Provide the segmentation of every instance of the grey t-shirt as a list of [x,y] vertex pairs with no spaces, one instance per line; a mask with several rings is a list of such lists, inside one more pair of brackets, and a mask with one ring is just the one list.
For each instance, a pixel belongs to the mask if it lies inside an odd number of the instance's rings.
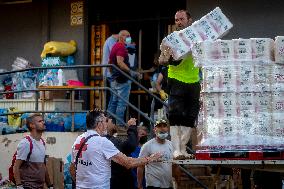
[[[146,186],[150,186],[164,188],[168,188],[173,186],[172,181],[172,163],[153,162],[151,163],[150,163],[145,166],[145,170]],[[153,138],[142,146],[139,156],[140,157],[145,157],[157,152],[161,152],[163,154],[162,159],[165,160],[169,160],[173,158],[172,153],[173,155],[173,147],[171,141],[167,140],[162,144],[158,143],[156,139],[154,138]]]
[[[45,150],[46,150],[42,140],[37,141],[31,137],[30,137],[32,141],[33,145],[33,149],[29,160],[31,162],[43,163],[45,158]],[[28,154],[30,151],[30,142],[27,140],[29,139],[23,138],[18,145],[17,150],[17,154],[16,159],[22,160],[26,161],[27,159]]]

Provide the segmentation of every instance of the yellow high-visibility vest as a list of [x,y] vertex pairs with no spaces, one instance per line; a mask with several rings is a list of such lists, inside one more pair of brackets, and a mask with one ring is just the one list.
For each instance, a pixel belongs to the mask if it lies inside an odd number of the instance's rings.
[[182,60],[180,64],[175,66],[176,65],[169,65],[168,72],[168,76],[169,78],[173,78],[179,81],[186,83],[195,83],[199,81],[200,80],[199,75],[199,68],[195,67],[194,66],[192,55],[189,55],[189,56]]

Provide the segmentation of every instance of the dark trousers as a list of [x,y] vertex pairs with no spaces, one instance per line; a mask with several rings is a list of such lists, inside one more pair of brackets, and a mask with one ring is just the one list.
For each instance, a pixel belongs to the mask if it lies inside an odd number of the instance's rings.
[[124,177],[126,178],[120,177],[112,177],[110,180],[110,189],[134,189],[134,187],[133,178],[131,177]]
[[201,87],[199,82],[190,84],[181,82],[177,80],[170,78],[168,80],[168,85],[170,94],[169,99],[169,121],[171,126],[182,126],[195,127],[195,123],[196,123],[199,112],[200,106],[200,93]]

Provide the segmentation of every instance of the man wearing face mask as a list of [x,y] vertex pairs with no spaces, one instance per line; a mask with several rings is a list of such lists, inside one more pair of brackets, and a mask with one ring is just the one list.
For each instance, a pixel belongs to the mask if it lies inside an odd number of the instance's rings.
[[[141,147],[147,142],[148,138],[148,132],[149,134],[147,127],[143,126],[139,126],[137,129],[138,133],[138,145],[135,149],[131,154],[131,157],[136,158],[138,158],[141,150]],[[137,168],[135,168],[131,170],[134,182],[134,188],[136,189],[138,188],[137,181]],[[143,182],[142,180],[143,189],[145,189],[146,188],[145,177],[144,175],[143,177]]]
[[[145,168],[146,185],[147,189],[151,189],[164,188],[171,189],[173,188],[172,177],[172,164],[170,163],[156,162],[151,164],[147,164],[144,166],[139,166],[137,169],[137,175],[138,189],[142,189],[143,174]],[[140,158],[145,157],[154,152],[158,152],[162,153],[161,159],[165,161],[172,159],[173,147],[171,141],[167,140],[168,136],[169,129],[168,124],[165,120],[160,120],[155,123],[154,131],[156,136],[152,139],[147,142],[142,146],[141,151],[139,155]]]
[[117,149],[112,142],[105,137],[107,133],[107,129],[109,124],[110,124],[111,120],[106,117],[104,112],[100,110],[96,109],[87,113],[86,120],[86,124],[87,130],[88,131],[78,136],[72,147],[72,153],[70,169],[70,173],[73,180],[75,181],[77,189],[83,189],[87,188],[98,189],[110,189],[111,167],[111,161],[113,161],[127,168],[127,169],[132,168],[143,165],[147,163],[151,163],[157,160],[161,157],[161,153],[156,153],[144,158],[134,158],[128,157]]
[[[108,133],[106,137],[113,143],[116,148],[127,156],[129,157],[131,153],[132,152],[133,152],[138,144],[138,137],[137,132],[136,119],[135,118],[131,118],[127,123],[128,127],[127,132],[127,139],[125,140],[120,139],[114,135],[118,134],[117,133],[117,126],[112,123],[108,123]],[[111,163],[111,172],[110,189],[118,189],[122,188],[127,189],[133,189],[134,187],[133,181],[130,169],[127,169],[121,165],[113,161]]]
[[[122,98],[127,101],[129,100],[129,96],[131,87],[131,81],[117,70],[115,69],[111,69],[110,74],[111,72],[110,84],[111,88],[113,91],[119,95],[117,96],[113,94],[110,99],[108,106],[108,111],[116,115],[120,119],[116,120],[116,125],[123,126],[124,116],[125,111],[126,107],[126,103],[120,98]],[[129,59],[128,52],[126,46],[126,45],[131,43],[131,39],[130,34],[127,30],[122,30],[121,32],[120,30],[118,37],[118,41],[113,47],[110,54],[109,61],[110,59],[110,64],[113,64],[117,66],[123,71],[133,77],[140,77],[140,74],[130,69]]]

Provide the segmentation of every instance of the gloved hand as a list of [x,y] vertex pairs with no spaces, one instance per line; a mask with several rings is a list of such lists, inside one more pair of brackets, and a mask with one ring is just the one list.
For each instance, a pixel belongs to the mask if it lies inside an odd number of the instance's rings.
[[15,188],[19,189],[23,189],[25,188],[21,185],[19,185]]
[[131,70],[129,72],[131,76],[131,77],[136,78],[138,78],[140,81],[142,78],[142,74],[138,72]]
[[163,90],[162,89],[159,93],[162,100],[166,100],[168,98],[168,94]]

